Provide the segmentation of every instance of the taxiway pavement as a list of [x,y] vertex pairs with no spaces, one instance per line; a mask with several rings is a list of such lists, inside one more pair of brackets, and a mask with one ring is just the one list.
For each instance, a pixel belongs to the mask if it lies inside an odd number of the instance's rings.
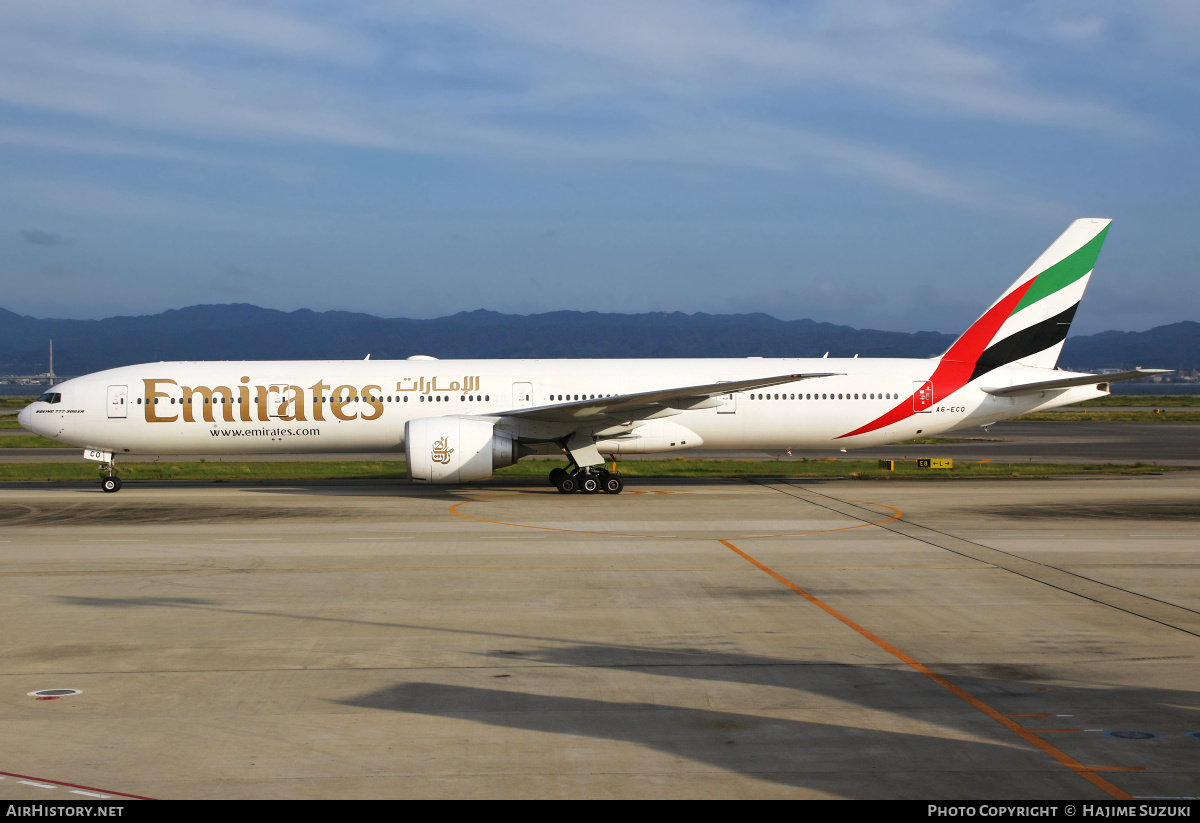
[[[791,457],[779,452],[745,451],[712,452],[699,450],[681,453],[688,457],[749,460],[782,459],[823,459],[834,455],[846,459],[913,459],[932,456],[974,461],[988,459],[1000,462],[1133,463],[1137,462],[1176,466],[1200,466],[1200,423],[1006,422],[994,425],[987,431],[977,428],[938,437],[948,443],[897,445],[840,452],[827,450],[794,450]],[[366,454],[348,453],[278,455],[168,456],[120,455],[119,462],[153,462],[157,460],[227,462],[403,460],[403,452]],[[81,450],[56,448],[0,448],[0,463],[77,462]],[[647,455],[645,459],[681,456],[680,452],[663,455]],[[8,437],[19,438],[24,435],[14,432]],[[633,455],[623,459],[640,459]]]
[[[165,797],[758,797],[1080,798],[1195,795],[1200,780],[1200,476],[1174,475],[1022,481],[919,482],[633,481],[620,496],[562,496],[539,484],[494,482],[460,490],[381,482],[233,487],[204,484],[129,484],[117,495],[103,495],[91,485],[6,485],[0,503],[0,741],[0,798],[76,799],[71,791]],[[28,692],[71,688],[81,693],[40,702]]]

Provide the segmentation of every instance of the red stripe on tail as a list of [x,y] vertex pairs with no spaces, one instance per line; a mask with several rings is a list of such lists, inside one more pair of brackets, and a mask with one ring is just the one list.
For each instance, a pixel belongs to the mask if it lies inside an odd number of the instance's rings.
[[[969,381],[976,362],[980,356],[1036,279],[1036,277],[1015,289],[1003,298],[972,325],[951,347],[941,359],[932,377],[933,397],[931,402],[936,403],[954,393]],[[863,434],[894,424],[915,414],[912,394],[907,399],[875,420],[836,439]]]

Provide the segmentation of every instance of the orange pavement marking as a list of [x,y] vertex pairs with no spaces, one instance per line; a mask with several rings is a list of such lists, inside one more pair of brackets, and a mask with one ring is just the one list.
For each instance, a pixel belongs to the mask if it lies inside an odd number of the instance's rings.
[[[1085,766],[1056,747],[1038,737],[1036,732],[1026,729],[982,701],[934,672],[919,662],[791,582],[732,544],[728,539],[717,539],[720,543],[850,628],[1002,725],[1116,799],[1133,800],[1133,796],[1120,789],[1094,772],[1098,770],[1135,770],[1118,767],[1093,767]],[[539,530],[613,536],[664,539],[709,540],[714,538],[685,537],[592,531],[520,524],[475,517],[459,512],[458,508],[467,504],[508,497],[520,497],[516,494],[503,494],[461,501],[449,507],[450,513],[471,521]],[[842,502],[857,502],[889,509],[895,514],[883,520],[835,529],[737,538],[730,539],[753,539],[833,532],[883,524],[902,517],[903,513],[894,507],[868,501],[846,499]],[[1036,690],[1051,690],[1045,687]]]
[[[710,541],[713,537],[683,537],[672,535],[651,535],[632,533],[585,530],[531,525],[501,521],[471,516],[458,511],[459,507],[474,503],[503,498],[520,497],[520,494],[503,494],[460,501],[449,508],[450,513],[460,517],[478,522],[547,531],[613,536],[659,539],[695,540]],[[830,529],[775,534],[731,537],[729,539],[745,540],[828,533],[880,525],[902,517],[904,513],[892,506],[867,501],[833,498],[845,502],[853,502],[876,506],[891,510],[892,516],[877,521]]]
[[1133,796],[1096,774],[1094,768],[1086,766],[1051,744],[1043,740],[1033,731],[1026,729],[982,701],[933,671],[918,661],[858,624],[835,609],[791,582],[726,540],[719,540],[722,544],[788,588],[795,592],[868,640],[985,714],[1114,798],[1132,801]]

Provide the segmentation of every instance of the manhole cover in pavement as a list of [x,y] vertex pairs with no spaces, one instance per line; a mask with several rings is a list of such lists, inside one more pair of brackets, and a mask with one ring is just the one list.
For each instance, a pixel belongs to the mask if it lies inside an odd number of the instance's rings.
[[80,694],[81,690],[69,689],[46,689],[28,693],[28,696],[39,697],[59,697]]
[[1109,737],[1134,740],[1153,739],[1157,738],[1158,734],[1140,731],[1111,731],[1104,733]]

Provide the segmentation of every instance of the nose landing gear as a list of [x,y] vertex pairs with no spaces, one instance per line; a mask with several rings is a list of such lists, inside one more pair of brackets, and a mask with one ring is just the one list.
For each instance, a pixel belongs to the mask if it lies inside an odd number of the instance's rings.
[[104,493],[114,493],[119,491],[122,487],[122,482],[116,474],[115,460],[101,465],[101,470],[108,474],[101,481],[101,488]]

